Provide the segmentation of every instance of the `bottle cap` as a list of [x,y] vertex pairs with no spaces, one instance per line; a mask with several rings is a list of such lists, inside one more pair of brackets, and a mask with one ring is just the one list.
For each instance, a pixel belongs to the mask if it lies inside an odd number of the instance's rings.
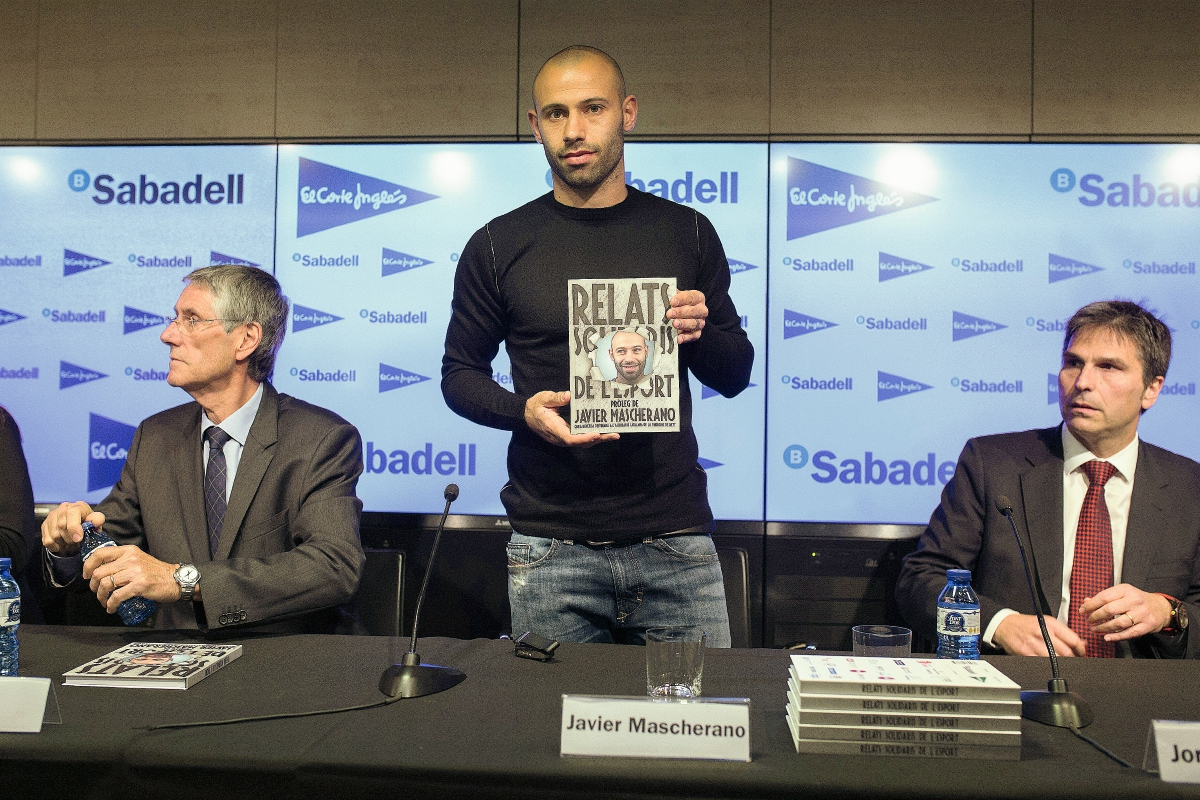
[[4,557],[0,559],[0,569],[11,569],[11,558]]
[[948,580],[969,581],[971,577],[971,571],[966,569],[948,569],[946,573]]

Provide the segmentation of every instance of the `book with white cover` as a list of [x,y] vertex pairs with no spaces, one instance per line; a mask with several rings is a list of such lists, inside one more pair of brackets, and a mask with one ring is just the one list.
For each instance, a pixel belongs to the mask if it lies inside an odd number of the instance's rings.
[[807,694],[900,697],[918,699],[966,699],[1000,701],[1019,700],[1020,686],[986,661],[925,658],[897,658],[809,655],[792,655],[790,672],[803,696]]
[[831,694],[827,695],[807,693],[802,695],[794,679],[789,679],[789,686],[796,692],[802,711],[828,711],[864,714],[902,714],[1019,717],[1021,713],[1020,699],[1004,700],[962,700],[955,698],[945,699],[892,696]]
[[943,745],[983,745],[1009,747],[1021,747],[1021,735],[1019,731],[952,731],[904,728],[808,725],[801,722],[796,725],[799,739],[848,741]]
[[78,686],[110,686],[136,688],[186,689],[242,655],[243,648],[241,644],[134,643],[128,644],[64,673],[64,684]]
[[1011,747],[980,745],[932,745],[822,740],[809,740],[796,738],[795,742],[797,753],[829,755],[856,755],[946,759],[1020,761],[1020,747]]

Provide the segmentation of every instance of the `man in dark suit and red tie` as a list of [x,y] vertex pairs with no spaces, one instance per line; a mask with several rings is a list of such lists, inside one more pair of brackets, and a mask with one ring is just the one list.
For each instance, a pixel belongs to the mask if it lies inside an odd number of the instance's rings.
[[[353,598],[365,559],[358,536],[361,502],[354,491],[363,467],[361,439],[355,427],[329,411],[277,392],[269,382],[286,329],[289,305],[273,275],[253,267],[223,265],[192,271],[161,339],[171,349],[167,383],[185,390],[195,401],[151,416],[138,427],[119,481],[94,511],[84,502],[63,503],[49,514],[41,530],[51,582],[62,585],[81,577],[111,614],[122,601],[138,596],[157,601],[156,628],[210,628],[269,624],[278,632],[331,632],[339,626],[339,606]],[[120,546],[99,549],[80,564],[83,519],[101,528]]]
[[1171,357],[1171,333],[1165,324],[1141,306],[1127,301],[1102,301],[1080,308],[1067,323],[1059,378],[1059,400],[1063,424],[1054,428],[988,436],[969,440],[916,551],[904,560],[896,595],[906,619],[923,634],[935,637],[937,600],[949,568],[970,568],[981,605],[982,643],[1011,654],[1047,655],[1013,535],[996,501],[1003,495],[1011,501],[1015,525],[1032,548],[1030,556],[1037,592],[1055,650],[1061,656],[1200,657],[1200,637],[1188,635],[1188,613],[1200,613],[1200,463],[1139,440],[1138,420],[1157,401]]

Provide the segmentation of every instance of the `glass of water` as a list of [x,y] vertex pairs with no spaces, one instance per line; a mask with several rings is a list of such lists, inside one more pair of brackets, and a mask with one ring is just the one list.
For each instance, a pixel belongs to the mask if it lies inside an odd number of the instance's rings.
[[852,628],[853,652],[855,656],[904,658],[911,656],[911,630],[900,626],[880,625],[861,625]]
[[646,633],[646,653],[647,693],[653,697],[693,698],[701,695],[706,633],[702,628],[695,626],[651,628]]

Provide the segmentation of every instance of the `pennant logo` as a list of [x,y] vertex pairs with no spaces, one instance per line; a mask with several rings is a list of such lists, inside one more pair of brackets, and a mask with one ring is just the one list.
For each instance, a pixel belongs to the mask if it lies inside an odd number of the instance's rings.
[[259,264],[233,256],[228,255],[215,251],[210,251],[210,265],[214,266],[225,265],[234,265],[254,267],[260,267]]
[[293,333],[329,324],[343,319],[342,317],[294,303],[292,310]]
[[103,259],[64,248],[63,255],[63,275],[68,276],[107,265],[112,262]]
[[787,240],[791,240],[823,231],[919,206],[938,199],[896,187],[885,183],[802,160],[788,157],[788,191]]
[[149,328],[164,326],[167,322],[167,317],[131,307],[124,306],[123,322],[124,326],[123,335]]
[[883,401],[933,388],[929,385],[903,377],[879,371],[877,375],[877,401]]
[[300,157],[298,177],[297,220],[297,238],[435,199],[435,195]]
[[786,309],[784,309],[784,340],[837,326],[837,324]]
[[953,330],[952,341],[958,341],[980,335],[997,331],[1008,327],[1002,324],[954,311],[952,323]]
[[1049,284],[1088,274],[1103,271],[1103,268],[1050,253],[1049,258]]
[[382,276],[384,277],[433,263],[432,261],[382,247]]
[[701,457],[698,457],[697,462],[702,469],[707,470],[722,466],[722,462],[718,462]]
[[0,309],[0,325],[12,323],[26,318],[25,316],[4,309]]
[[732,259],[728,259],[729,266],[731,275],[733,275],[758,268],[758,266],[742,261]]
[[385,364],[379,363],[379,393],[407,387],[430,379],[430,378]]
[[89,452],[87,488],[89,492],[109,487],[116,483],[120,476],[129,449],[131,449],[136,427],[92,413],[89,417]]
[[60,360],[60,390],[108,377],[109,375]]
[[882,282],[902,277],[933,269],[932,266],[882,252],[879,252],[878,282]]

